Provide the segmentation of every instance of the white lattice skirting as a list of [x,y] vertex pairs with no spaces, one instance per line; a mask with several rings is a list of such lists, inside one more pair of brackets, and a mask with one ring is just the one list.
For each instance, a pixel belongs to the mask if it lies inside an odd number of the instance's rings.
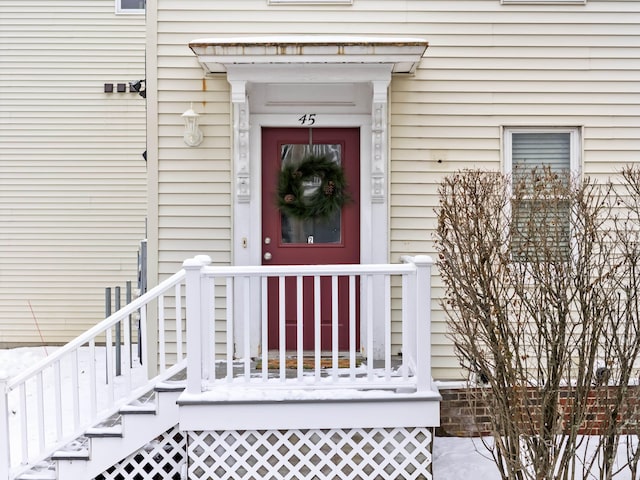
[[188,476],[189,480],[202,479],[264,479],[269,478],[305,480],[310,479],[407,479],[432,479],[431,466],[432,431],[428,428],[372,428],[368,429],[337,429],[210,431],[188,433]]
[[94,478],[94,480],[181,480],[183,468],[186,463],[186,435],[178,430],[176,426],[155,439],[144,447]]

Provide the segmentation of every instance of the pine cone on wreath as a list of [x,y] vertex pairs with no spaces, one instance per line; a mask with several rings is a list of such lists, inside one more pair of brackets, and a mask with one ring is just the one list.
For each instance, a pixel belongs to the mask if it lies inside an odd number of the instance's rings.
[[323,188],[323,191],[326,196],[330,196],[334,195],[335,191],[335,184],[333,181],[329,181]]

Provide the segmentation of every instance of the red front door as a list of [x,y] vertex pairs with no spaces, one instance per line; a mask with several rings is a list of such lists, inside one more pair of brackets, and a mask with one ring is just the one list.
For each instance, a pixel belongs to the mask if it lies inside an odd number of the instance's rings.
[[[360,183],[360,137],[358,128],[262,128],[262,229],[263,233],[262,254],[264,265],[354,264],[360,262]],[[323,351],[332,347],[332,326],[334,321],[338,323],[338,344],[340,350],[348,350],[350,333],[359,345],[358,332],[349,332],[349,303],[355,303],[358,312],[358,298],[349,298],[348,278],[339,278],[337,292],[339,304],[338,318],[334,320],[332,310],[332,287],[330,278],[322,277],[320,281],[320,343]],[[285,284],[285,326],[286,350],[297,349],[298,320],[297,285],[295,278],[287,278]],[[314,349],[314,292],[313,277],[303,278],[303,319],[302,323],[303,349],[308,350]],[[269,349],[279,349],[281,340],[279,325],[279,287],[277,279],[269,279]],[[337,179],[336,167],[341,168],[347,200],[341,207],[331,207],[334,196],[342,193],[340,182],[323,182],[321,177]],[[288,207],[295,204],[297,193],[305,200],[297,210]],[[313,215],[320,206],[324,214]],[[324,196],[314,194],[322,190]]]

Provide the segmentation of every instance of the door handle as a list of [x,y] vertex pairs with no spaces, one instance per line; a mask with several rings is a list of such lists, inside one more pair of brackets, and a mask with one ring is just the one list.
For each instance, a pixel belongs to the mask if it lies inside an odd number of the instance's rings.
[[272,259],[272,254],[269,252],[264,253],[264,257],[263,255],[264,260],[268,260],[267,261]]

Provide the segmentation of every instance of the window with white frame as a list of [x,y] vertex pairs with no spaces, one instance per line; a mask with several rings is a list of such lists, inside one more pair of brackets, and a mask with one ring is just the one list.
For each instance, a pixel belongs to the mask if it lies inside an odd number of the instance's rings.
[[521,261],[533,261],[537,258],[549,260],[554,255],[559,259],[566,258],[570,248],[570,223],[571,207],[566,195],[571,181],[577,177],[580,163],[580,152],[579,129],[573,128],[528,129],[523,128],[505,128],[504,136],[505,170],[512,178],[512,252],[514,259]]
[[146,0],[115,0],[116,10],[116,14],[144,14],[146,6]]

